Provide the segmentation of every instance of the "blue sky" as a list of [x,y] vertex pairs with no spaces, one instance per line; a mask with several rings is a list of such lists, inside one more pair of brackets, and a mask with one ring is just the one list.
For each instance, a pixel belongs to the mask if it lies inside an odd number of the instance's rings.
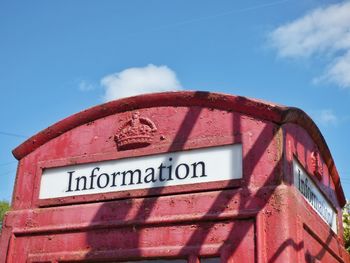
[[305,0],[301,1],[184,1],[140,1],[78,1],[0,1],[0,115],[0,199],[10,200],[16,171],[16,162],[10,151],[31,136],[50,125],[76,112],[114,98],[134,94],[172,89],[216,91],[262,99],[285,105],[299,107],[313,117],[328,143],[339,171],[346,196],[350,197],[350,171],[348,157],[350,126],[350,4],[346,1]]

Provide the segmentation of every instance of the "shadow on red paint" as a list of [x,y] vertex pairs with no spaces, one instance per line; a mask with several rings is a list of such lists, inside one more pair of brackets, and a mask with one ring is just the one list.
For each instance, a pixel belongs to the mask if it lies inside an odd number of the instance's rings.
[[[265,183],[257,188],[253,195],[245,188],[253,181],[254,171],[262,157],[280,131],[279,125],[272,129],[267,124],[258,136],[253,146],[243,152],[243,189],[238,187],[223,190],[212,195],[208,194],[206,213],[199,218],[185,218],[173,221],[159,218],[155,221],[152,217],[152,213],[158,209],[160,200],[168,202],[174,202],[174,209],[178,208],[183,204],[175,204],[181,196],[188,197],[190,203],[195,194],[180,194],[159,197],[164,188],[154,188],[149,190],[146,198],[138,198],[107,202],[103,204],[91,223],[97,226],[99,222],[108,220],[108,216],[118,215],[118,219],[126,221],[124,226],[109,228],[94,229],[87,233],[87,248],[89,252],[84,259],[88,262],[124,262],[143,260],[139,263],[150,262],[189,262],[193,263],[204,262],[224,262],[270,262],[281,262],[284,252],[292,253],[305,250],[305,262],[323,262],[329,259],[329,250],[325,247],[330,244],[332,237],[331,231],[324,247],[311,251],[306,248],[304,242],[298,242],[289,238],[281,241],[279,247],[275,248],[266,247],[271,243],[264,244],[265,240],[259,240],[261,235],[267,238],[280,238],[276,232],[269,236],[268,229],[258,229],[267,226],[258,220],[268,220],[269,216],[264,208],[268,205],[282,179],[283,173],[283,156],[273,162],[274,166],[271,173],[266,176]],[[190,107],[168,151],[169,152],[183,148],[192,130],[202,111],[201,107]],[[240,115],[232,112],[232,121],[234,136],[240,140],[243,135]],[[237,206],[236,214],[231,218],[225,215],[227,208],[234,204]],[[265,252],[270,249],[269,258]],[[276,210],[285,208],[274,207]],[[198,96],[203,97],[202,91]]]

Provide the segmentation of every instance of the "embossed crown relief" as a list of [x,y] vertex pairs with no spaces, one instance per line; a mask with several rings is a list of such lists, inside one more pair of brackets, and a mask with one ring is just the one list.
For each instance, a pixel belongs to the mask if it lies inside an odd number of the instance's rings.
[[144,147],[150,145],[152,142],[154,134],[157,130],[156,126],[155,126],[154,122],[147,118],[141,117],[139,112],[137,111],[132,114],[132,117],[123,124],[118,130],[114,138],[117,144],[118,150],[125,150],[135,148]]
[[320,180],[322,179],[323,169],[322,164],[320,159],[320,155],[318,151],[317,150],[313,150],[315,151],[311,152],[311,169],[314,175]]

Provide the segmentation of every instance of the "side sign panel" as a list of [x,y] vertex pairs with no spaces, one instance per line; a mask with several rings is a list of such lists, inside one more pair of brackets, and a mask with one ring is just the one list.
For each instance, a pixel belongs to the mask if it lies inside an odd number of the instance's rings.
[[294,183],[296,187],[303,196],[312,207],[320,216],[332,229],[337,234],[337,214],[335,209],[331,206],[329,202],[321,192],[312,180],[307,173],[298,162],[299,161],[293,160],[294,179]]
[[242,178],[242,144],[230,145],[206,148],[170,153],[117,160],[103,161],[99,162],[44,169],[42,173],[39,199],[43,199],[102,193],[123,191],[180,185],[220,181]]

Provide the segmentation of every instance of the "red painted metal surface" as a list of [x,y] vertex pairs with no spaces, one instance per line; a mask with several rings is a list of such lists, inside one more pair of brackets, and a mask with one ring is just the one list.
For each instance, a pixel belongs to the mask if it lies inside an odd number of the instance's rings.
[[[350,262],[350,258],[343,248],[341,217],[341,207],[346,203],[338,174],[329,150],[321,134],[311,119],[299,109],[285,107],[242,97],[202,92],[177,92],[146,95],[128,98],[100,105],[69,117],[34,136],[13,151],[19,163],[12,205],[14,209],[6,215],[0,242],[0,262],[109,262],[164,258],[170,260],[179,258],[198,263],[204,257],[219,257],[222,262],[318,262]],[[48,199],[39,199],[40,182],[43,169],[55,167],[179,151],[237,143],[243,144],[243,178],[226,181],[166,187]],[[334,233],[296,189],[293,182],[293,161],[294,157],[304,167],[320,190],[338,212],[338,234]],[[140,148],[117,149],[115,134],[120,128],[136,111],[142,116],[152,121],[157,128],[152,143]]]

